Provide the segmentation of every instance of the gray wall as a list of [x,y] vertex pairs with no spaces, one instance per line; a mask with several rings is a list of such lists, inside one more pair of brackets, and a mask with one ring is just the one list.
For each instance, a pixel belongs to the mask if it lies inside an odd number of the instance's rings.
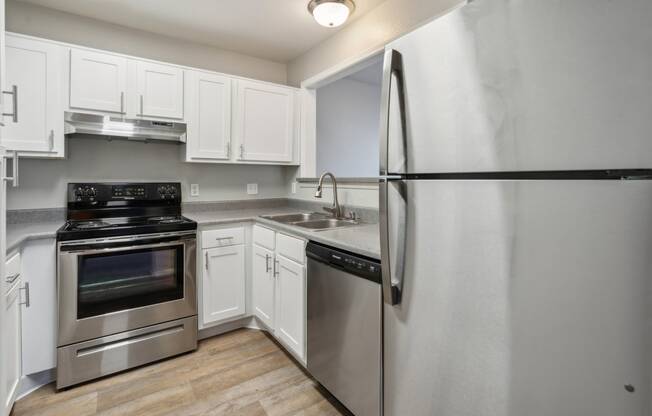
[[378,176],[379,150],[378,138],[380,105],[380,86],[354,80],[347,78],[343,78],[317,90],[317,128],[316,132],[317,154],[317,174],[328,170],[341,177],[373,177]]
[[[104,139],[83,137],[66,139],[68,158],[64,160],[32,159],[21,159],[20,168],[20,188],[8,188],[7,204],[9,209],[65,207],[66,183],[79,181],[181,181],[184,201],[213,201],[287,197],[287,181],[285,167],[273,166],[257,166],[197,164],[183,162],[180,153],[184,146],[169,144],[130,142],[117,140],[110,142]],[[246,195],[246,183],[258,183],[259,195]],[[200,196],[190,198],[190,183],[200,184]]]
[[[129,28],[85,17],[75,15],[13,0],[6,0],[6,30],[90,47],[146,58],[195,67],[272,82],[285,83],[287,76],[286,64],[258,58],[209,46],[193,43]],[[111,7],[108,2],[105,7]]]

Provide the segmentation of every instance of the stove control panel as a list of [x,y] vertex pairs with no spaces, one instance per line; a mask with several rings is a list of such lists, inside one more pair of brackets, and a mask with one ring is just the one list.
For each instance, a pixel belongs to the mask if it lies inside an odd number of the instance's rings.
[[76,201],[88,201],[93,202],[97,197],[97,190],[94,186],[88,185],[79,185],[73,189],[73,194]]
[[179,193],[177,189],[177,185],[173,184],[163,184],[158,186],[157,190],[158,194],[161,199],[172,199],[177,198]]
[[181,196],[181,187],[180,183],[70,183],[68,186],[68,202],[71,203],[81,204],[90,203],[94,205],[101,203],[110,205],[119,201],[153,201],[151,202],[166,200],[165,205],[174,204],[180,204]]
[[142,185],[113,185],[111,190],[112,192],[112,198],[117,199],[147,199],[147,195],[146,188]]

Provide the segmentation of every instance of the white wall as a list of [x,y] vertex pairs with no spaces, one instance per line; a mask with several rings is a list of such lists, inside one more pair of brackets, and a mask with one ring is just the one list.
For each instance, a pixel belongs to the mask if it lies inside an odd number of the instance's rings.
[[[262,59],[209,46],[189,42],[133,29],[14,0],[6,0],[6,30],[21,33],[130,55],[183,65],[197,67],[266,81],[282,83],[286,82],[287,69],[285,64]],[[105,5],[110,8],[110,1]]]
[[309,51],[291,61],[288,65],[288,84],[298,86],[304,80],[341,63],[355,60],[359,57],[382,47],[390,41],[410,31],[462,2],[458,0],[386,0],[377,7],[361,17]]
[[[180,152],[182,146],[171,144],[132,142],[117,140],[110,142],[106,140],[88,137],[66,139],[68,158],[64,160],[30,159],[20,159],[20,188],[8,188],[8,209],[23,209],[65,207],[66,189],[67,182],[87,181],[180,181],[182,185],[183,201],[213,201],[287,197],[287,180],[284,167],[274,166],[252,166],[195,164],[182,162]],[[258,183],[259,195],[246,195],[246,183]],[[191,198],[189,188],[191,183],[200,184],[200,196]]]
[[317,155],[317,175],[325,171],[329,171],[340,177],[372,177],[378,175],[379,153],[378,135],[379,127],[380,101],[380,86],[353,80],[346,77],[317,90],[317,118],[316,133]]

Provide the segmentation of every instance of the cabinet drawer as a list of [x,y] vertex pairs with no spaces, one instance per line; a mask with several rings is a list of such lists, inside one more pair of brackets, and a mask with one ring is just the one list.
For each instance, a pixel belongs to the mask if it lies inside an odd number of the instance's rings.
[[5,274],[4,278],[6,279],[7,283],[7,290],[14,286],[20,279],[21,265],[20,261],[21,259],[20,253],[17,253],[12,256],[6,262]]
[[244,244],[244,227],[233,228],[203,231],[202,234],[202,248],[204,249],[242,244]]
[[271,250],[275,250],[275,232],[267,228],[255,225],[253,229],[253,242],[258,245]]
[[305,250],[305,244],[304,240],[286,235],[281,233],[277,233],[276,238],[276,249],[278,254],[283,256],[300,264],[304,264]]

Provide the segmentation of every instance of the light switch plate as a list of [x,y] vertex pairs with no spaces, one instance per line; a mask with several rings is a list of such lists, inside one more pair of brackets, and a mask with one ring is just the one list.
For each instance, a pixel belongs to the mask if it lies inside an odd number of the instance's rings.
[[254,184],[247,184],[247,194],[252,195],[258,194],[258,184],[256,183],[252,183]]
[[191,196],[195,197],[199,196],[199,184],[191,184],[190,187],[190,192]]

